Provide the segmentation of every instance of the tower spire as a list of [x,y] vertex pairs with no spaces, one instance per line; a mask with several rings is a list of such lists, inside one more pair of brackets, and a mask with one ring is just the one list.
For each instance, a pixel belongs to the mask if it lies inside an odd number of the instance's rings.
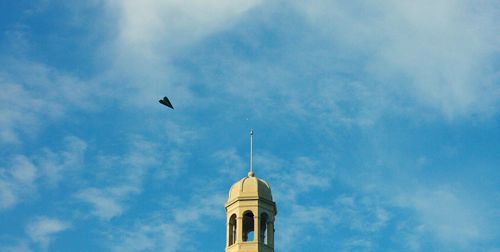
[[277,213],[276,204],[273,200],[271,190],[269,184],[265,181],[256,177],[253,172],[253,128],[250,131],[250,168],[247,176],[241,179],[230,187],[228,199],[224,205],[227,217],[226,226],[226,245],[225,252],[274,252],[274,243],[275,231],[274,227],[275,217]]
[[251,129],[250,132],[250,170],[248,174],[249,177],[253,177],[254,176],[253,169],[253,152],[252,154],[253,150],[253,129]]

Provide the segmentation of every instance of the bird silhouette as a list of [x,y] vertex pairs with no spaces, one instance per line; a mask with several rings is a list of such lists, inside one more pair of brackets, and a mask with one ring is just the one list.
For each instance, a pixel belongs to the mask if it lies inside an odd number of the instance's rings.
[[159,104],[160,103],[172,109],[174,109],[173,106],[167,97],[165,96],[163,99],[159,100]]

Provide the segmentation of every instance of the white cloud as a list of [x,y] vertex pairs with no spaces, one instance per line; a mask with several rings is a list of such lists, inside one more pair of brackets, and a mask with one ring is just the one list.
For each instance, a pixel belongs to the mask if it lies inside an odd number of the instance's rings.
[[47,118],[52,118],[61,114],[61,108],[56,104],[50,101],[45,100],[41,98],[37,98],[26,90],[22,85],[10,83],[2,78],[0,80],[3,91],[0,95],[0,140],[5,143],[20,143],[19,134],[22,133],[29,133],[34,134],[34,130],[38,128],[41,123],[41,115],[43,115]]
[[177,149],[172,149],[165,154],[164,160],[163,164],[158,165],[153,172],[154,174],[154,178],[158,180],[166,180],[164,179],[175,177],[189,169],[187,165],[187,161],[191,156],[190,152],[185,151],[181,151]]
[[298,4],[297,8],[313,24],[343,50],[355,55],[362,55],[366,60],[364,69],[360,68],[361,72],[376,80],[374,83],[363,83],[368,86],[376,85],[379,90],[389,93],[407,96],[405,103],[391,97],[393,105],[406,106],[413,101],[420,105],[422,110],[433,109],[450,118],[466,115],[497,113],[499,108],[498,100],[500,93],[497,71],[488,66],[493,63],[491,56],[499,53],[498,38],[495,26],[498,21],[498,10],[492,2],[484,1],[479,4],[456,0],[448,0],[437,3],[430,1],[411,2],[399,1],[387,1],[383,3],[351,3],[316,1]]
[[[172,177],[183,164],[184,153],[180,154],[174,149],[170,150],[170,155],[165,158],[161,155],[161,150],[159,145],[140,136],[131,136],[128,142],[124,153],[114,156],[99,156],[97,165],[98,169],[93,180],[90,183],[94,185],[82,189],[74,195],[76,199],[90,205],[94,210],[90,213],[102,220],[108,221],[113,218],[122,215],[127,208],[127,201],[132,197],[141,193],[143,189],[143,185],[144,181],[152,176],[156,179],[163,179],[167,178],[166,173]],[[163,167],[163,162],[166,162],[167,167]]]
[[0,58],[1,62],[7,66],[0,71],[0,85],[2,89],[0,96],[0,143],[18,144],[22,143],[21,136],[28,137],[34,137],[44,127],[47,122],[61,118],[73,109],[95,109],[95,103],[90,102],[90,96],[96,97],[100,94],[94,90],[90,84],[82,81],[68,74],[62,73],[57,70],[41,64],[25,61],[16,61]]
[[56,186],[63,178],[67,178],[75,172],[80,170],[84,164],[84,157],[87,147],[87,143],[83,140],[74,136],[66,136],[64,139],[64,146],[62,150],[55,152],[47,148],[43,149],[42,154],[39,154],[36,160],[39,167],[44,176],[47,180],[47,184],[50,186]]
[[245,174],[245,169],[250,166],[245,164],[242,159],[237,153],[235,149],[228,149],[224,150],[219,150],[212,154],[212,158],[223,164],[217,167],[217,171],[224,175],[226,175],[234,179],[241,177]]
[[[298,247],[302,244],[315,241],[314,240],[318,238],[312,235],[314,234],[305,230],[316,230],[315,235],[327,232],[328,228],[332,227],[337,220],[336,214],[334,212],[331,208],[324,206],[307,206],[296,204],[283,204],[283,201],[279,201],[282,203],[278,206],[287,210],[281,212],[283,213],[278,217],[278,221],[275,223],[277,232],[279,233],[279,243],[276,244],[278,250],[288,251]],[[287,213],[284,217],[282,214]]]
[[0,247],[0,251],[5,252],[30,252],[32,251],[29,246],[27,242],[17,242],[19,243],[10,245],[5,244],[1,244]]
[[166,133],[166,137],[165,137],[167,141],[179,146],[183,146],[191,144],[200,137],[203,128],[191,128],[184,125],[178,123],[174,123],[170,121],[166,121],[164,125],[164,129]]
[[[220,40],[232,45],[226,37],[244,40],[244,45],[250,47],[255,43],[263,48],[262,52],[256,48],[255,58],[247,59],[223,47],[217,47],[216,53],[202,49],[204,43],[192,47],[207,55],[197,55],[192,64],[201,65],[203,88],[210,88],[211,93],[226,95],[234,107],[224,108],[227,113],[239,113],[243,110],[252,112],[254,118],[272,118],[292,128],[296,126],[296,120],[306,123],[323,134],[331,134],[332,126],[371,126],[382,116],[389,114],[419,119],[426,118],[452,119],[473,116],[489,116],[499,111],[500,89],[493,56],[500,52],[494,27],[498,20],[494,7],[489,8],[487,0],[478,5],[470,6],[462,1],[449,0],[442,3],[388,1],[380,4],[325,1],[293,2],[297,12],[292,14],[258,8],[258,18],[245,20],[238,29],[233,29]],[[264,39],[247,31],[254,31],[253,23],[258,23],[276,34],[278,47],[266,46]],[[286,26],[287,22],[275,22],[274,14],[295,24],[305,17],[309,22],[299,28]],[[292,42],[285,40],[293,35],[302,38]],[[280,5],[271,5],[265,7],[276,8]]]
[[448,188],[439,188],[432,190],[433,189],[418,190],[410,195],[406,194],[400,196],[397,201],[401,206],[413,208],[419,220],[420,229],[420,233],[425,232],[431,233],[444,244],[452,244],[459,247],[464,246],[466,247],[475,242],[489,239],[496,232],[487,219],[493,217],[488,213],[474,205],[472,200],[468,200],[457,194]]
[[0,209],[6,209],[12,207],[24,198],[29,196],[30,194],[36,187],[35,181],[38,175],[36,167],[33,164],[26,156],[18,155],[12,159],[10,168],[0,168]]
[[159,147],[157,143],[147,140],[143,137],[139,136],[132,136],[129,142],[127,153],[120,157],[120,162],[122,166],[121,170],[113,180],[115,181],[124,182],[129,186],[140,187],[145,175],[154,167],[160,166],[162,159]]
[[109,220],[113,218],[122,214],[124,210],[123,201],[129,196],[134,193],[138,193],[137,188],[133,187],[121,186],[123,187],[109,187],[100,189],[96,188],[88,188],[83,190],[79,192],[75,195],[76,198],[87,203],[91,205],[93,209],[92,214],[103,220]]
[[[177,202],[180,204],[172,204],[167,206],[167,210],[163,209],[161,213],[153,214],[151,218],[143,218],[135,224],[124,227],[111,230],[109,234],[110,238],[109,248],[113,251],[194,251],[198,251],[205,246],[196,240],[195,234],[201,231],[211,231],[207,222],[214,219],[224,219],[224,211],[221,207],[225,200],[225,195],[217,194],[205,197],[194,194],[194,195],[188,202]],[[167,218],[165,215],[169,216],[171,212],[174,218]],[[186,205],[179,206],[183,203]]]
[[67,136],[65,139],[65,148],[58,152],[54,152],[48,149],[43,150],[40,154],[34,154],[33,157],[27,157],[23,155],[13,155],[9,168],[0,168],[0,202],[0,209],[4,209],[12,207],[24,199],[30,196],[34,193],[37,193],[39,188],[44,185],[55,186],[64,176],[68,177],[72,171],[78,171],[83,164],[83,157],[86,147],[86,143],[82,140],[73,136]]
[[12,178],[15,181],[22,184],[28,184],[28,185],[33,183],[36,177],[36,169],[35,167],[30,160],[29,160],[24,156],[16,156],[14,159],[14,163],[10,170]]
[[[343,195],[337,198],[333,207],[337,210],[340,220],[347,220],[339,224],[355,231],[366,233],[393,232],[397,234],[398,240],[394,240],[407,250],[417,251],[430,245],[439,248],[450,248],[457,251],[467,251],[478,246],[486,246],[500,230],[488,220],[495,219],[496,207],[487,194],[471,195],[472,192],[457,184],[447,185],[448,179],[423,177],[418,171],[419,163],[417,154],[412,165],[401,165],[391,157],[378,156],[377,160],[383,160],[381,165],[374,162],[372,167],[361,169],[352,169],[348,179],[341,177],[342,181],[358,192],[357,196]],[[354,176],[353,171],[358,174]]]
[[0,179],[0,208],[5,209],[3,208],[8,208],[16,204],[18,199],[15,193],[14,188],[12,188],[11,184],[7,183],[4,179]]
[[120,83],[120,88],[126,86],[128,91],[133,90],[124,94],[127,98],[127,102],[139,107],[152,106],[144,100],[157,100],[159,94],[168,92],[175,95],[173,99],[174,106],[183,107],[192,106],[193,94],[185,83],[188,76],[184,76],[174,68],[171,62],[171,57],[206,37],[223,30],[236,24],[238,19],[251,9],[259,4],[261,0],[243,1],[212,1],[185,1],[171,0],[167,1],[151,0],[138,2],[134,1],[122,1],[108,0],[107,9],[113,16],[118,17],[116,31],[111,32],[117,36],[112,43],[103,45],[109,53],[110,68],[105,78]]
[[163,251],[167,252],[172,251],[178,251],[181,247],[184,251],[187,247],[182,245],[183,238],[184,233],[177,226],[161,222],[161,220],[156,220],[156,223],[142,223],[128,228],[115,231],[111,234],[113,242],[110,246],[112,251],[124,252],[131,251],[137,252],[142,251]]
[[26,232],[33,242],[38,243],[44,251],[47,249],[54,238],[55,235],[66,230],[70,227],[70,224],[55,218],[43,217],[39,217],[28,225],[26,229]]
[[337,215],[339,221],[339,225],[345,226],[351,230],[360,231],[364,233],[374,233],[378,232],[387,225],[387,223],[390,219],[390,215],[389,213],[382,204],[372,197],[364,196],[364,197],[341,195],[335,201],[332,207]]
[[[364,251],[369,251],[373,250],[374,241],[371,240],[372,237],[384,232],[383,229],[388,225],[391,215],[384,205],[374,199],[352,195],[342,195],[337,197],[333,202],[327,197],[322,199],[319,204],[306,200],[309,197],[314,198],[311,192],[304,192],[299,196],[301,202],[292,203],[288,201],[279,200],[279,207],[282,209],[276,225],[279,232],[280,242],[278,245],[281,250],[292,250],[295,248],[299,248],[307,243],[316,241],[325,235],[329,237],[333,235],[338,235],[338,239],[335,243],[330,245],[345,251],[359,250]],[[347,238],[341,235],[346,228],[350,233]]]
[[267,173],[266,180],[272,181],[272,186],[273,196],[277,199],[284,201],[295,201],[299,195],[314,189],[327,189],[331,184],[334,175],[333,164],[329,167],[322,167],[320,170],[318,161],[310,157],[300,156],[290,160],[289,162],[270,154],[266,154],[262,155],[256,155],[254,159],[256,169],[257,177],[259,168],[265,175]]
[[112,7],[118,9],[120,15],[119,34],[119,43],[123,43],[124,49],[129,50],[138,50],[142,53],[146,53],[142,57],[151,57],[155,49],[165,47],[172,49],[192,43],[210,34],[221,30],[235,23],[237,18],[253,7],[257,6],[260,2],[259,0],[245,1],[232,1],[226,0],[220,1],[208,0],[186,1],[172,0],[166,1],[152,0],[142,1],[139,3],[135,1],[115,1],[110,1]]
[[354,238],[350,240],[349,240],[343,244],[342,249],[339,251],[373,251],[373,242],[367,239],[359,238],[358,239]]
[[217,219],[224,217],[224,213],[222,207],[227,199],[225,195],[221,194],[214,194],[206,197],[195,196],[191,199],[192,205],[184,208],[173,209],[175,222],[179,224],[187,224],[197,226],[199,226],[195,224],[198,223],[204,218]]

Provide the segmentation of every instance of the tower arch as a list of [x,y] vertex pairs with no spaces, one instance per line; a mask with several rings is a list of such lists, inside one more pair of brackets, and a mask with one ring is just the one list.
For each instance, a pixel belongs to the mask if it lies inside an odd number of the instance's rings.
[[269,216],[266,212],[262,212],[260,216],[260,222],[259,229],[260,227],[259,237],[259,241],[267,245],[268,244],[268,240],[269,234],[268,236],[269,228]]
[[236,214],[233,214],[229,217],[228,222],[228,231],[227,229],[228,235],[228,242],[227,246],[229,246],[233,245],[236,241],[237,224],[236,219],[237,219]]
[[243,242],[254,241],[254,231],[255,226],[254,219],[254,215],[252,211],[248,210],[243,213],[243,215],[242,238]]

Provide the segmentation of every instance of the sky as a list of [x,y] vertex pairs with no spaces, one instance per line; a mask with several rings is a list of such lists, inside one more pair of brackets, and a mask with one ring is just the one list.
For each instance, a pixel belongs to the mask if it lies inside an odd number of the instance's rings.
[[[225,204],[230,186],[247,174],[249,167],[249,130],[254,129],[254,174],[269,183],[279,211],[275,221],[277,251],[500,251],[500,2],[492,0],[386,1],[179,0],[100,0],[78,1],[48,0],[0,1],[0,251],[223,251],[225,246]],[[157,102],[167,95],[176,109],[171,110]]]

